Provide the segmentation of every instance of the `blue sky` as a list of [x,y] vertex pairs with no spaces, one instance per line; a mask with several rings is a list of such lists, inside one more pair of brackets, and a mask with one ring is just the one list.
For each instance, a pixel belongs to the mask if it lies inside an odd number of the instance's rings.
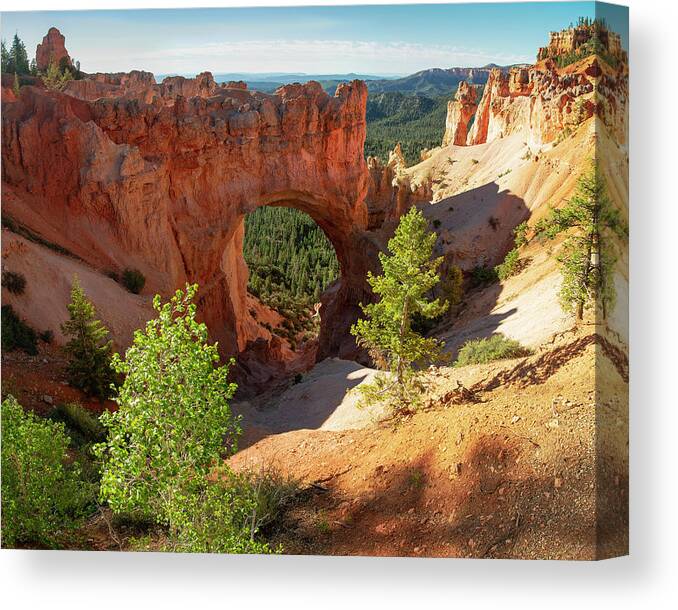
[[[406,74],[430,67],[479,66],[492,62],[503,64],[533,61],[538,47],[546,43],[549,31],[563,28],[581,16],[594,17],[594,2],[545,3],[355,6],[94,11],[6,12],[2,14],[2,37],[9,40],[16,30],[25,42],[30,56],[50,26],[57,26],[66,37],[66,45],[71,56],[79,60],[84,71],[123,71],[145,69],[156,73],[239,72],[277,72],[391,74]],[[608,22],[620,29],[626,8],[604,12]],[[629,35],[626,28],[622,33],[625,43]]]

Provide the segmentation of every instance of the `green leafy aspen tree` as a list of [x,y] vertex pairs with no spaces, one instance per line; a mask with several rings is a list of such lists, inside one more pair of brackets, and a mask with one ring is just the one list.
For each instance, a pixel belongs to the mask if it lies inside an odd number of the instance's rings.
[[22,408],[11,394],[2,403],[1,421],[2,425],[2,469],[1,492],[2,520],[2,546],[6,548],[17,546],[44,546],[58,549],[64,542],[68,534],[78,526],[87,513],[95,494],[92,485],[82,480],[79,464],[68,459],[69,438],[65,433],[63,424],[50,421]]
[[442,345],[436,339],[423,337],[412,329],[412,316],[417,315],[425,319],[435,318],[446,310],[448,303],[437,298],[432,300],[428,296],[431,290],[440,280],[437,270],[443,257],[432,259],[437,234],[428,231],[428,224],[422,213],[414,207],[401,218],[394,236],[388,243],[389,254],[379,253],[383,275],[376,276],[368,272],[367,280],[378,299],[375,303],[360,305],[366,317],[358,320],[351,330],[359,345],[368,349],[375,360],[392,373],[390,377],[378,376],[375,384],[360,388],[366,403],[381,401],[390,404],[396,409],[406,408],[407,404],[416,403],[421,390],[414,365],[422,365],[440,358]]
[[535,237],[551,240],[563,233],[567,234],[558,259],[561,265],[562,279],[560,298],[564,311],[576,311],[577,319],[581,320],[585,309],[596,303],[600,305],[604,320],[617,299],[613,276],[616,259],[614,238],[627,239],[628,229],[617,210],[611,204],[604,179],[597,165],[591,160],[591,166],[579,179],[575,193],[563,208],[551,210],[549,216],[535,225]]
[[63,334],[70,338],[64,349],[68,356],[67,375],[71,385],[99,398],[107,398],[110,394],[110,388],[115,378],[111,365],[112,345],[107,328],[96,317],[96,311],[93,304],[87,299],[76,276],[71,287],[71,301],[68,306],[69,318],[61,327]]
[[[137,330],[132,344],[126,351],[124,359],[117,354],[113,357],[113,368],[125,377],[116,397],[118,411],[104,413],[100,419],[108,432],[108,440],[94,449],[102,461],[100,496],[115,513],[137,513],[168,527],[172,550],[203,552],[264,552],[265,548],[255,543],[253,534],[240,516],[250,512],[252,499],[243,494],[236,494],[220,475],[212,482],[211,476],[223,458],[234,451],[240,428],[228,405],[237,385],[228,382],[229,366],[217,366],[219,355],[216,343],[209,345],[207,326],[196,321],[196,307],[193,301],[198,285],[189,285],[185,291],[178,290],[168,303],[162,304],[158,294],[152,302],[158,315],[146,324],[145,330]],[[226,479],[234,477],[226,467]]]

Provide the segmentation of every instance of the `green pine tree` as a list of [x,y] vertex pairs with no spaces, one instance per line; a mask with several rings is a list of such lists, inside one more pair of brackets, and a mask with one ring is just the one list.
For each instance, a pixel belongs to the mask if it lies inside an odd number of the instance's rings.
[[25,46],[22,40],[19,38],[18,33],[15,33],[10,50],[9,50],[7,70],[9,72],[13,72],[19,75],[27,75],[30,71],[29,61]]
[[110,395],[110,387],[114,380],[114,373],[111,367],[112,345],[107,328],[97,319],[94,306],[86,297],[76,276],[71,288],[71,303],[67,306],[71,318],[61,326],[63,334],[70,338],[64,349],[69,357],[67,371],[70,384],[89,394],[103,399]]
[[9,72],[9,66],[10,58],[6,43],[4,39],[0,42],[0,54],[1,58],[0,67],[1,67],[0,71],[3,73]]
[[442,346],[436,339],[420,336],[412,327],[413,316],[429,319],[439,316],[447,309],[448,303],[436,298],[432,300],[428,295],[440,279],[437,270],[443,258],[431,258],[437,234],[428,231],[427,221],[419,210],[413,208],[402,217],[393,237],[388,244],[389,255],[380,252],[379,258],[383,269],[383,275],[376,276],[369,272],[367,280],[378,299],[376,303],[361,306],[366,317],[358,320],[351,330],[359,345],[367,348],[379,366],[391,372],[390,376],[377,376],[376,383],[360,386],[365,403],[384,401],[396,409],[403,409],[415,405],[422,392],[416,365],[424,365],[440,358]]
[[560,294],[561,303],[565,311],[575,311],[578,319],[582,319],[584,310],[592,305],[599,304],[602,310],[603,320],[607,317],[608,311],[614,306],[616,295],[613,278],[614,265],[616,261],[614,237],[627,239],[628,229],[617,209],[613,208],[607,193],[605,181],[597,165],[592,160],[590,167],[579,179],[576,192],[563,208],[551,210],[549,216],[535,225],[535,237],[551,240],[561,234],[568,234],[558,258],[563,278]]

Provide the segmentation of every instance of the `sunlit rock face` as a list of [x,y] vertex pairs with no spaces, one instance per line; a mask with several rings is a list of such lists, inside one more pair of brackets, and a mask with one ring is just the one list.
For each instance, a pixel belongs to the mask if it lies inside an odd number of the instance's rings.
[[243,222],[245,214],[264,204],[294,207],[311,215],[332,241],[341,265],[341,279],[324,300],[324,324],[320,334],[319,356],[349,354],[356,347],[347,329],[359,301],[365,297],[364,275],[376,259],[376,246],[365,236],[368,215],[365,202],[368,172],[363,156],[367,87],[360,81],[340,85],[332,97],[316,82],[283,86],[273,95],[248,91],[241,82],[218,86],[208,72],[193,79],[171,78],[158,85],[150,73],[134,72],[127,74],[95,75],[70,83],[62,93],[24,85],[18,99],[3,98],[2,147],[3,212],[100,271],[120,271],[128,267],[140,269],[147,278],[145,292],[168,295],[187,282],[199,283],[199,311],[224,354],[240,354],[256,343],[256,352],[276,355],[276,338],[254,321],[246,305],[248,272],[242,256]]
[[461,81],[459,85],[454,99],[448,102],[445,131],[442,144],[445,146],[449,144],[461,145],[465,145],[467,137],[469,124],[476,111],[478,106],[476,88],[465,81]]
[[43,71],[47,70],[51,62],[60,67],[68,66],[72,66],[72,61],[65,47],[65,38],[56,27],[51,27],[43,38],[42,42],[36,46],[36,65],[38,70]]
[[478,106],[472,127],[467,137],[467,145],[482,144],[523,130],[532,146],[551,143],[569,129],[574,129],[593,115],[600,118],[617,141],[625,144],[628,135],[627,114],[628,90],[628,67],[624,64],[612,67],[596,56],[592,56],[560,69],[550,58],[529,67],[512,68],[507,74],[495,69],[491,73]]

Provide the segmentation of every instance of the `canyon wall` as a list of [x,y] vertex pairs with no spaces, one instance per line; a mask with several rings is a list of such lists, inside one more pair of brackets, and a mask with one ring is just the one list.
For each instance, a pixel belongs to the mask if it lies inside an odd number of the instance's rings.
[[478,106],[473,124],[467,138],[467,145],[476,145],[502,138],[522,130],[529,144],[536,147],[550,143],[566,134],[594,115],[600,118],[618,142],[625,143],[628,137],[627,111],[628,95],[628,68],[624,65],[614,68],[595,56],[591,56],[564,68],[558,68],[552,60],[546,60],[528,68],[513,68],[507,74],[496,70],[491,73]]
[[463,80],[459,85],[454,100],[448,101],[445,129],[442,145],[445,146],[449,144],[461,145],[465,145],[467,138],[469,124],[476,112],[478,105],[476,88]]
[[360,81],[340,85],[331,97],[316,83],[287,85],[271,95],[245,90],[240,82],[219,88],[207,72],[196,79],[172,79],[157,86],[147,72],[124,75],[99,75],[70,83],[63,93],[25,86],[16,100],[3,99],[2,126],[3,215],[101,272],[119,272],[128,267],[140,269],[147,278],[146,292],[167,295],[187,282],[199,282],[199,311],[225,355],[248,351],[275,352],[275,338],[253,321],[247,306],[247,269],[242,257],[243,217],[261,205],[291,206],[310,214],[333,242],[341,268],[341,278],[324,301],[324,309],[338,315],[324,315],[318,356],[346,355],[356,348],[347,330],[358,303],[366,298],[364,276],[374,264],[377,247],[367,235],[368,215],[365,199],[369,174],[363,156],[367,87]]

